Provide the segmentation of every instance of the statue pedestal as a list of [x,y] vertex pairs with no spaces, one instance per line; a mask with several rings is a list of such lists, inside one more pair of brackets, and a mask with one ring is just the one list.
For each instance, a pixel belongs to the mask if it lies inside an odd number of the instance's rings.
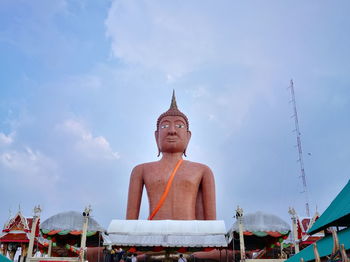
[[[145,220],[112,220],[107,231],[109,236],[104,236],[104,246],[115,246],[120,247],[127,252],[131,247],[133,251],[138,251],[156,256],[160,256],[167,261],[173,261],[175,256],[180,253],[191,253],[209,248],[227,248],[226,236],[226,230],[224,221],[218,220],[157,220],[153,221]],[[155,254],[158,250],[158,255]]]

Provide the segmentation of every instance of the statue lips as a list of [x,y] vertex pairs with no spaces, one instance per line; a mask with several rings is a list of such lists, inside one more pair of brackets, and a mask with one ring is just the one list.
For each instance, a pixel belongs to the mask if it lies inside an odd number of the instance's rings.
[[176,143],[178,141],[178,137],[174,136],[176,137],[172,136],[171,137],[167,137],[166,140],[166,142],[171,143]]

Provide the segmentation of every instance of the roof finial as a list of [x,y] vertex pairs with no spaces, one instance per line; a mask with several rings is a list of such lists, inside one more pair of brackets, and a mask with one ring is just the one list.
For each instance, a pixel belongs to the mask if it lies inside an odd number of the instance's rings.
[[174,88],[173,91],[172,98],[171,103],[169,110],[170,109],[178,109],[176,101],[175,92]]

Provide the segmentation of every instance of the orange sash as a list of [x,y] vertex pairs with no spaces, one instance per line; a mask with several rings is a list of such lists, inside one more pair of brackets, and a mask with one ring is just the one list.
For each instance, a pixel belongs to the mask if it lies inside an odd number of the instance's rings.
[[153,218],[157,213],[162,206],[168,194],[172,184],[173,180],[178,169],[183,161],[183,159],[180,159],[177,163],[169,178],[165,189],[156,207],[151,214],[148,219],[148,220],[152,220]]

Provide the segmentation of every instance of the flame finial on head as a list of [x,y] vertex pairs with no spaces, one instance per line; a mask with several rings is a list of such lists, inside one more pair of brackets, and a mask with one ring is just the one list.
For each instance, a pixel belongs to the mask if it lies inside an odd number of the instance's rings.
[[176,101],[175,92],[175,90],[173,90],[172,98],[170,108],[169,109],[175,108],[173,109],[178,109]]
[[187,126],[187,130],[189,130],[189,122],[187,116],[179,110],[177,106],[175,94],[175,90],[173,90],[172,98],[171,102],[170,107],[167,111],[163,113],[158,117],[157,124],[157,130],[159,130],[159,126],[161,119],[167,116],[178,116],[182,117],[185,121]]

